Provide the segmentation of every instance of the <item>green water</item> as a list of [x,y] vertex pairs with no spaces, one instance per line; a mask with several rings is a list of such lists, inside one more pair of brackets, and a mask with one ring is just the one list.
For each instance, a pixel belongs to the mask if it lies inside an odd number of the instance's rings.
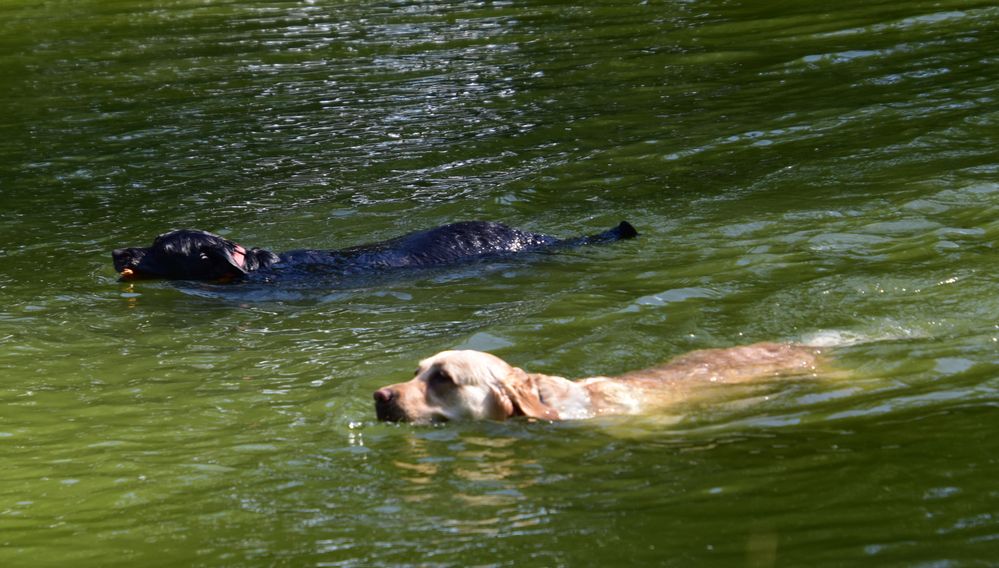
[[[684,2],[413,2],[12,1],[0,11],[0,566],[638,566],[981,566],[999,560],[999,393],[999,151],[999,8],[992,2]],[[370,392],[409,376],[420,358],[453,346],[487,349],[526,369],[574,377],[641,369],[690,350],[765,340],[829,342],[833,370],[815,380],[767,382],[649,417],[557,424],[514,422],[423,428],[375,423]],[[633,242],[426,273],[345,290],[116,282],[108,254],[113,247],[142,245],[167,228],[200,227],[269,250],[344,247],[473,217],[564,236],[594,232],[628,218],[643,234]]]

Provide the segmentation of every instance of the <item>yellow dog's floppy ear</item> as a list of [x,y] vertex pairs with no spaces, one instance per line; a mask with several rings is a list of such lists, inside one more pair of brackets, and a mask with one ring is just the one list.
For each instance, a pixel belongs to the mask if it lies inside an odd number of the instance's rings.
[[523,415],[530,418],[553,421],[561,419],[556,409],[542,401],[535,382],[529,375],[519,368],[514,368],[509,377],[502,384],[506,394],[512,404],[513,416]]

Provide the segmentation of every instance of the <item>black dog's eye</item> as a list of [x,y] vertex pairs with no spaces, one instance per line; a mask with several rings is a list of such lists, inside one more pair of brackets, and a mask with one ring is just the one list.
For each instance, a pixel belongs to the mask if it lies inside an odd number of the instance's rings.
[[199,259],[202,261],[208,261],[209,259],[208,255],[206,253],[202,252],[199,255]]

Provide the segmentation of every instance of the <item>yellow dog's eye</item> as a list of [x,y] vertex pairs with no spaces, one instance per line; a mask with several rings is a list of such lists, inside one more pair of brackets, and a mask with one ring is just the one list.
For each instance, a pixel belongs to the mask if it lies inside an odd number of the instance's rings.
[[432,371],[428,377],[428,382],[432,387],[441,388],[446,388],[456,386],[456,384],[451,376],[441,368],[437,367],[431,370]]

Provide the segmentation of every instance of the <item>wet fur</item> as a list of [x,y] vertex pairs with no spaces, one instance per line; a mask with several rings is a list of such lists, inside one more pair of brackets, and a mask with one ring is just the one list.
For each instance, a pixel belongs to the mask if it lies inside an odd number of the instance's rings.
[[504,420],[520,416],[545,420],[584,419],[598,416],[645,413],[691,397],[700,387],[721,383],[736,383],[769,376],[813,373],[818,362],[819,352],[814,348],[793,344],[759,343],[754,345],[696,351],[677,358],[663,365],[614,377],[594,377],[574,381],[560,377],[526,372],[493,355],[477,351],[444,351],[422,361],[413,379],[381,388],[374,393],[376,415],[380,420],[419,423],[443,422],[457,420]]
[[150,247],[136,247],[116,249],[112,253],[114,268],[126,279],[150,278],[223,281],[241,278],[251,274],[295,273],[305,275],[316,273],[350,275],[387,269],[429,267],[440,266],[492,256],[539,250],[554,247],[568,247],[637,237],[635,229],[626,222],[600,234],[566,239],[524,231],[493,222],[472,221],[451,224],[424,231],[414,232],[391,240],[338,250],[295,250],[278,254],[259,248],[247,249],[233,241],[205,231],[185,229],[168,232],[158,236]]

